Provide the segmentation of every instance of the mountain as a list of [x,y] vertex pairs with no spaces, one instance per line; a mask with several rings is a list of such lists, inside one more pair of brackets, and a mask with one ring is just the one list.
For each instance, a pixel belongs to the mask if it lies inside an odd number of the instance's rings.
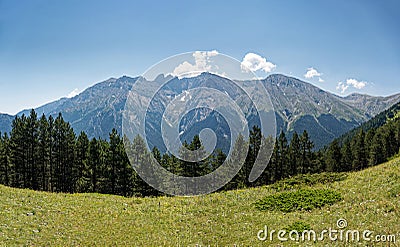
[[389,106],[393,105],[399,102],[399,96],[400,94],[396,94],[391,96],[385,97],[377,97],[361,94],[354,93],[346,97],[340,99],[346,103],[352,106],[362,110],[368,114],[368,117],[372,117],[376,115],[381,112]]
[[338,143],[342,144],[346,141],[350,140],[358,133],[362,130],[365,132],[367,132],[372,129],[376,129],[384,125],[389,121],[391,121],[400,117],[400,102],[395,104],[388,109],[378,114],[371,119],[341,136],[338,139]]
[[[150,148],[156,146],[163,152],[167,150],[162,137],[164,133],[170,136],[169,140],[191,141],[194,135],[206,128],[212,129],[218,138],[216,146],[226,153],[228,152],[231,141],[231,133],[233,134],[232,139],[236,140],[235,133],[239,133],[244,127],[240,124],[245,122],[245,118],[249,123],[248,127],[251,128],[255,125],[260,126],[260,118],[264,118],[269,122],[275,118],[272,108],[266,101],[259,96],[260,92],[254,89],[256,85],[255,81],[243,82],[238,82],[240,87],[233,83],[227,78],[208,73],[202,73],[201,75],[189,78],[171,78],[166,85],[162,85],[165,80],[148,81],[144,79],[140,80],[138,86],[134,88],[138,93],[130,96],[129,105],[130,125],[139,127],[140,123],[138,116],[144,115],[140,110],[143,106],[142,102],[151,102],[148,110],[146,113],[146,126],[145,131],[148,138]],[[258,97],[261,104],[260,115],[255,110],[255,105],[243,89],[250,94]],[[242,119],[232,107],[232,105],[236,105],[240,107],[243,114]],[[148,88],[160,89],[154,97],[149,91]],[[170,147],[181,147],[178,142],[170,143]],[[177,121],[181,112],[185,114],[180,122]],[[174,122],[179,124],[179,131],[177,131],[173,124]],[[164,131],[161,135],[161,128],[163,120],[164,121]],[[263,134],[274,134],[271,131]],[[231,126],[227,123],[231,120]],[[132,139],[134,134],[129,136]],[[216,94],[218,91],[221,95]],[[201,88],[203,90],[195,90]],[[167,110],[168,114],[164,114]]]
[[1,133],[10,132],[11,130],[11,125],[14,118],[15,117],[7,114],[0,114],[0,131]]
[[[122,114],[128,93],[137,79],[124,76],[118,79],[112,78],[105,81],[98,83],[72,98],[63,98],[57,101],[47,104],[36,109],[35,109],[39,117],[41,114],[56,116],[61,112],[65,120],[71,123],[71,125],[78,134],[83,130],[89,137],[96,137],[107,138],[113,127],[115,127],[121,132]],[[25,110],[17,114],[20,115],[24,114],[29,115],[29,110]]]
[[364,95],[354,94],[347,97],[341,97],[322,90],[308,83],[295,78],[289,77],[283,75],[275,74],[267,77],[263,82],[269,93],[277,115],[277,119],[278,131],[282,130],[290,135],[295,131],[302,133],[306,128],[317,149],[322,147],[337,137],[358,126],[383,110],[400,101],[400,94],[387,97],[377,97]]
[[[283,130],[290,137],[294,131],[301,132],[307,130],[315,144],[315,148],[321,148],[332,140],[367,121],[378,113],[390,107],[400,100],[400,94],[387,97],[377,97],[357,94],[353,94],[346,97],[342,97],[332,94],[301,80],[283,75],[273,74],[262,80],[269,93],[274,106],[277,123],[277,131]],[[91,137],[107,138],[110,131],[115,127],[121,133],[122,114],[126,101],[128,93],[138,78],[124,76],[118,79],[112,78],[94,85],[73,98],[64,98],[35,109],[39,116],[43,114],[56,116],[61,111],[65,120],[70,122],[76,132],[84,131]],[[203,111],[203,115],[195,111],[188,114],[182,122],[181,130],[188,131],[183,139],[189,139],[196,131],[204,126],[215,126],[219,135],[224,135],[228,133],[222,119],[214,113]],[[193,85],[200,85],[206,81],[217,84],[221,77],[206,72],[196,77],[179,79],[173,78],[174,82],[171,87],[171,94],[176,95],[183,92]],[[1,124],[0,131],[9,131],[10,116],[6,116]],[[22,111],[17,115],[29,114],[29,111]],[[166,100],[166,96],[160,98]]]

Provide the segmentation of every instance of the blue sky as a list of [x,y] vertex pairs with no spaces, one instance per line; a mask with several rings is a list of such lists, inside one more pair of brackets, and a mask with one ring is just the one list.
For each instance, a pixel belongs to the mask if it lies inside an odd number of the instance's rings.
[[[398,77],[400,61],[399,1],[369,1],[365,0],[329,1],[203,1],[80,1],[76,0],[62,1],[22,1],[0,0],[0,112],[14,114],[22,109],[35,107],[67,95],[76,89],[80,91],[97,82],[113,77],[119,77],[123,75],[136,76],[144,73],[146,69],[164,58],[183,52],[202,50],[215,50],[241,60],[249,53],[258,54],[276,66],[270,73],[283,73],[308,81],[326,90],[341,95],[357,92],[375,95],[388,95],[400,92],[400,81]],[[308,78],[304,76],[309,68],[313,68],[322,75]]]

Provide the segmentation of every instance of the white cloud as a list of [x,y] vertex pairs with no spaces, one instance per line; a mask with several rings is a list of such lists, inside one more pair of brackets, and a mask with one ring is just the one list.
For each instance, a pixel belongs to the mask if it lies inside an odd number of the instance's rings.
[[247,53],[243,59],[241,63],[241,67],[242,71],[248,72],[251,71],[253,72],[261,70],[267,73],[271,72],[275,67],[276,69],[276,65],[270,62],[265,58],[260,56],[260,55],[253,53]]
[[[304,77],[308,79],[315,77],[319,77],[323,74],[319,72],[315,69],[316,68],[311,67],[309,69],[308,67],[306,74],[304,74]],[[320,79],[322,80],[321,77]]]
[[353,87],[357,89],[361,89],[365,87],[367,83],[367,82],[362,81],[358,81],[355,79],[347,79],[346,82],[348,85],[352,85]]
[[324,81],[320,76],[318,80],[320,82],[324,82]]
[[174,70],[172,74],[174,76],[176,76],[180,78],[184,76],[187,77],[194,77],[199,75],[204,72],[212,72],[213,67],[211,66],[210,62],[210,58],[218,55],[219,53],[218,51],[214,50],[210,51],[197,51],[192,54],[195,60],[195,63],[193,64],[187,61],[184,62],[178,65]]
[[346,82],[338,82],[336,89],[341,91],[341,93],[345,93],[346,90],[350,87],[356,88],[357,89],[361,89],[365,87],[368,83],[364,81],[359,81],[355,79],[347,79]]
[[341,93],[344,93],[349,87],[349,85],[344,84],[346,83],[340,82],[339,82],[336,88],[336,89],[341,91]]
[[80,93],[78,88],[75,88],[74,90],[69,93],[66,97],[68,98],[72,98]]

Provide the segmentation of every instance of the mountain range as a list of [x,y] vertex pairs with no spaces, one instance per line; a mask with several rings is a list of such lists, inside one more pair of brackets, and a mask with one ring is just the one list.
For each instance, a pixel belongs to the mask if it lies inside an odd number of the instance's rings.
[[[274,73],[261,81],[269,93],[275,112],[277,127],[277,132],[283,131],[290,137],[294,131],[299,132],[308,131],[311,139],[314,143],[317,150],[346,132],[358,126],[400,101],[400,94],[384,97],[380,97],[358,94],[352,94],[346,97],[341,97],[323,90],[311,84],[292,77]],[[123,112],[129,91],[135,83],[139,77],[132,78],[127,76],[123,76],[119,78],[112,78],[94,85],[88,88],[78,95],[72,98],[64,98],[44,105],[35,109],[38,115],[57,115],[61,112],[65,120],[70,122],[76,133],[83,131],[90,137],[96,137],[107,138],[113,127],[121,134],[122,118]],[[172,90],[176,95],[184,91],[190,85],[200,84],[205,80],[221,80],[220,76],[204,73],[196,77],[191,78],[177,79],[176,86]],[[191,122],[199,128],[203,125],[218,124],[205,117],[200,118],[194,111],[189,117],[194,119],[185,119],[186,123]],[[0,132],[9,132],[11,128],[11,123],[14,117],[6,114],[0,114]],[[24,110],[16,115],[29,114],[29,110]],[[223,126],[219,134],[227,134]],[[193,127],[191,133],[184,138],[190,138],[193,134]],[[188,131],[190,126],[185,126]]]

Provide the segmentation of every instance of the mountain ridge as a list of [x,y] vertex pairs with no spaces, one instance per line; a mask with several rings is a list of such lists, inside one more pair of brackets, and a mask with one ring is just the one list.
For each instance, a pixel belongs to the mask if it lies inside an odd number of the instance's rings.
[[[281,74],[273,74],[261,80],[269,93],[276,112],[277,126],[278,131],[284,131],[289,137],[295,132],[302,132],[304,129],[308,131],[317,148],[321,147],[350,130],[356,127],[387,108],[400,101],[400,94],[395,94],[387,97],[358,94],[353,94],[343,97],[323,90],[312,84],[299,79]],[[61,112],[65,120],[69,122],[77,133],[83,131],[87,133],[89,137],[96,137],[107,138],[112,128],[116,128],[121,134],[122,114],[129,91],[139,77],[123,76],[119,78],[111,78],[93,85],[73,98],[64,98],[44,105],[35,109],[39,116],[43,114],[47,115],[57,115]],[[11,127],[7,128],[7,124],[11,122],[14,117],[4,116],[0,119],[4,119],[0,124],[0,132],[9,131]],[[16,115],[29,114],[29,110],[23,110]]]

